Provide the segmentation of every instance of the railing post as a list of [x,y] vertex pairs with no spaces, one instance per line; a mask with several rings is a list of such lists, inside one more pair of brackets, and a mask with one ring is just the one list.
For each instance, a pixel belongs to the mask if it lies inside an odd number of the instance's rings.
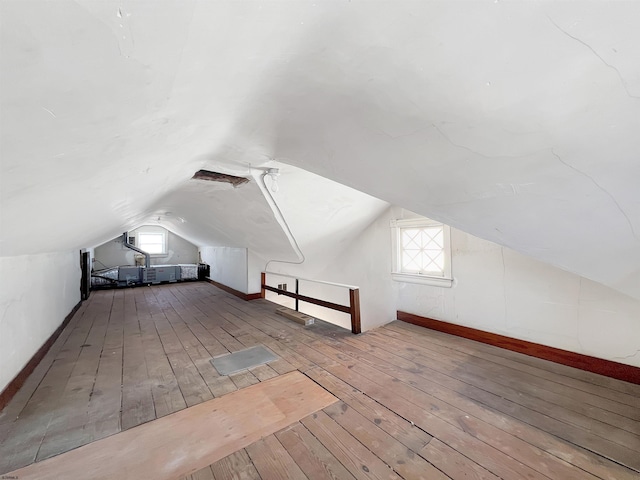
[[[308,303],[350,314],[351,320],[351,327],[352,333],[357,334],[361,333],[361,317],[359,291],[358,287],[351,288],[347,285],[342,285],[334,283],[317,281],[316,282],[332,285],[344,288],[349,288],[349,305],[339,304],[299,294],[299,278],[293,276],[283,275],[295,279],[295,293],[289,291],[285,288],[277,288],[270,286],[266,283],[266,272],[261,272],[261,298],[265,298],[267,290],[278,294],[287,296],[295,299],[295,310],[299,312],[299,301],[301,300]],[[314,280],[305,279],[309,281],[314,282]]]
[[351,321],[352,333],[357,334],[361,333],[360,303],[359,294],[359,289],[350,289],[350,309]]

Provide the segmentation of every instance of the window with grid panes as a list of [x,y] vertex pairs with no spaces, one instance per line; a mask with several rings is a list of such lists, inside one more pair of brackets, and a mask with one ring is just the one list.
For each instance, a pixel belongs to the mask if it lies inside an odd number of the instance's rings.
[[444,259],[444,229],[443,225],[434,225],[418,228],[414,227],[400,228],[401,244],[401,271],[405,273],[429,275],[443,276],[445,264]]
[[394,252],[392,278],[397,281],[412,283],[420,283],[438,286],[450,287],[452,283],[451,269],[450,228],[446,225],[421,216],[416,218],[406,219],[392,221]]

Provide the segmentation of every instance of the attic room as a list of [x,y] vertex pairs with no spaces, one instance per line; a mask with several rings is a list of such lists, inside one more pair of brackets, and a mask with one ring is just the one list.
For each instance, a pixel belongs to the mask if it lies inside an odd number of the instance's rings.
[[259,1],[4,0],[0,1],[0,473],[3,478],[339,479],[637,479],[640,475],[640,67],[640,5],[636,2]]

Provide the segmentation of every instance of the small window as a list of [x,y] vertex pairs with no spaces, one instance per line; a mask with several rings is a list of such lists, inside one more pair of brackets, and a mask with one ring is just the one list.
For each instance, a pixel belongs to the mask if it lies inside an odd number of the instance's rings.
[[150,254],[166,254],[166,247],[165,249],[166,242],[166,238],[164,233],[139,232],[137,236],[138,236],[138,247],[144,251]]
[[450,287],[452,282],[451,271],[450,230],[448,226],[423,217],[413,219],[392,221],[394,233],[394,260],[392,276],[394,280],[413,283],[422,283],[432,285]]
[[401,270],[403,273],[444,276],[444,229],[443,225],[432,225],[419,228],[414,227],[404,228],[400,229],[402,251],[401,256]]

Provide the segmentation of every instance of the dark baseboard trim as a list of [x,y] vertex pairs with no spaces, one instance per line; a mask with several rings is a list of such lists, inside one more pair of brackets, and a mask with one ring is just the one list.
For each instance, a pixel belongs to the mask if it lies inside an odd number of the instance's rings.
[[60,325],[40,348],[36,352],[29,361],[0,394],[0,411],[7,405],[23,385],[29,376],[46,354],[75,314],[82,304],[82,300],[76,304]]
[[409,323],[446,333],[462,337],[550,361],[614,378],[636,384],[640,384],[640,368],[603,359],[526,341],[449,323],[400,311],[397,311],[397,319]]
[[261,293],[257,293],[247,294],[234,289],[218,282],[207,277],[205,280],[210,283],[219,288],[229,293],[242,299],[247,301],[254,300],[262,298]]

